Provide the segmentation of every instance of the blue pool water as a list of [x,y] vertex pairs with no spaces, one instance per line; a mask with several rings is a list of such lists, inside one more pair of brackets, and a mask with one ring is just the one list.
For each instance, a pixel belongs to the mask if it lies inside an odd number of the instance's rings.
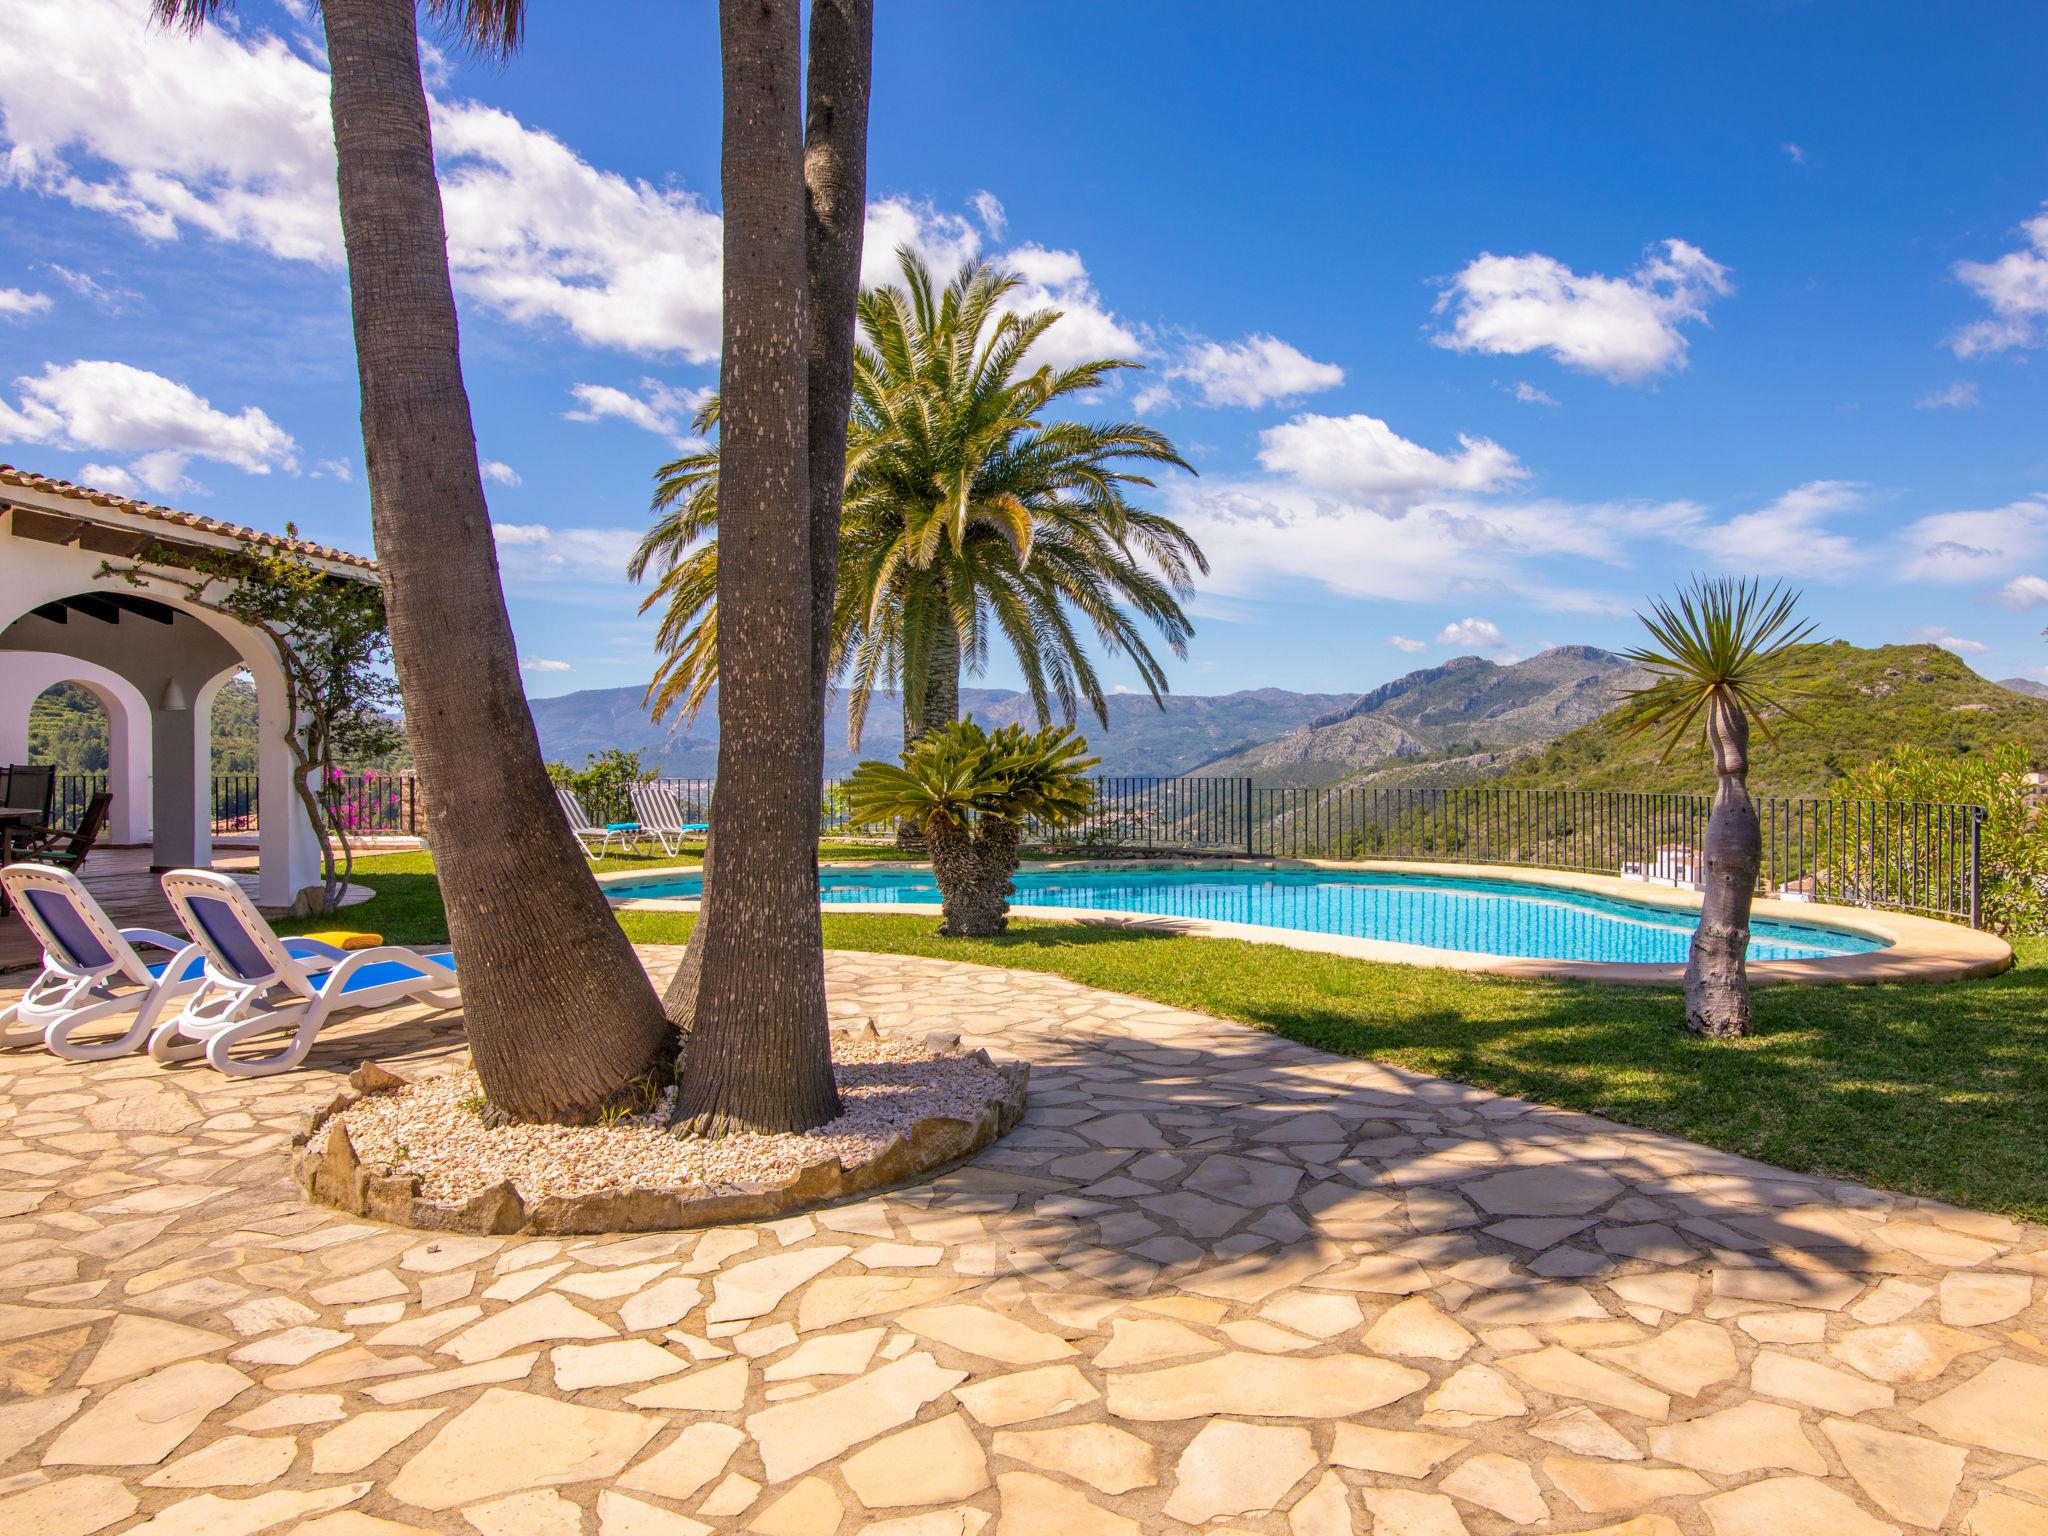
[[[1371,871],[1099,868],[1019,871],[1013,904],[1209,919],[1517,957],[1609,962],[1684,963],[1695,922],[1693,913],[1587,893],[1508,881]],[[915,867],[871,870],[825,870],[821,875],[822,902],[936,906],[940,898],[930,871]],[[1879,939],[1817,925],[1759,920],[1753,926],[1749,957],[1753,961],[1803,959],[1867,952],[1885,947]],[[700,892],[695,875],[609,886],[613,895],[693,898]]]

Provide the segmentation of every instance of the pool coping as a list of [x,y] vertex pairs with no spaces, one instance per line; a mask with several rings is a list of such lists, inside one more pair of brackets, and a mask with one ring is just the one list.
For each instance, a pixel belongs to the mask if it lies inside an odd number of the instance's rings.
[[[1912,914],[1812,902],[1758,898],[1753,915],[1810,926],[1835,928],[1884,940],[1888,948],[1858,954],[1753,963],[1747,968],[1752,985],[1830,985],[1948,981],[2000,974],[2014,963],[2010,944],[1989,932]],[[1156,933],[1238,940],[1359,959],[1532,979],[1566,979],[1649,986],[1682,985],[1686,967],[1677,964],[1573,961],[1506,956],[1218,920],[1127,913],[1101,909],[1011,905],[1012,916]],[[1698,910],[1699,892],[1609,875],[1505,865],[1406,861],[1240,858],[1190,860],[1173,858],[1030,860],[1033,870],[1230,869],[1326,869],[1419,874],[1462,879],[1482,879],[1576,891],[1678,910]],[[697,899],[612,896],[607,897],[620,911],[695,911]],[[929,864],[892,860],[835,860],[821,867],[852,872],[928,868]],[[902,903],[832,903],[832,912],[906,915]],[[663,878],[655,871],[618,871],[596,876],[603,887]]]

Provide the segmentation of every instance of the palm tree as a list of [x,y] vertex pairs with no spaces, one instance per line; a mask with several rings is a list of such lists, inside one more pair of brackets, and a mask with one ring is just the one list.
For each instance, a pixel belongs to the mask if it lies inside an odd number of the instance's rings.
[[[1053,420],[1050,411],[1136,363],[1111,358],[1019,375],[1031,348],[1061,317],[1056,309],[1024,313],[1005,307],[1022,280],[986,265],[965,265],[941,291],[918,256],[899,251],[903,282],[862,293],[829,660],[848,686],[850,735],[857,746],[876,686],[900,690],[905,744],[957,717],[961,673],[982,670],[998,635],[1018,663],[1040,722],[1073,721],[1084,704],[1106,726],[1107,701],[1082,628],[1110,652],[1131,658],[1156,702],[1168,688],[1164,671],[1145,640],[1146,624],[1180,656],[1193,629],[1180,604],[1207,563],[1193,539],[1169,518],[1131,504],[1128,490],[1154,483],[1130,465],[1189,467],[1164,434],[1138,423]],[[661,664],[649,692],[656,716],[695,713],[719,678],[718,539],[721,445],[685,455],[657,471],[656,521],[635,551],[629,573],[663,572],[642,609],[662,605]],[[698,413],[698,431],[722,431],[720,400]]]
[[[467,1036],[492,1114],[518,1121],[589,1121],[663,1061],[673,1042],[658,999],[558,814],[521,684],[503,596],[462,370],[413,0],[323,0],[342,227],[347,254],[374,538],[390,620],[391,643],[453,945],[461,963]],[[424,8],[486,54],[509,56],[521,39],[523,0],[424,0]],[[229,8],[229,0],[151,0],[159,21],[195,28]]]
[[928,842],[943,904],[942,935],[977,937],[997,936],[1007,930],[1008,903],[1026,822],[1054,828],[1076,824],[1092,812],[1096,792],[1086,773],[1100,760],[1084,756],[1088,744],[1068,728],[1050,725],[1031,735],[1014,723],[989,734],[970,719],[935,728],[905,750],[900,765],[874,761],[860,763],[848,783],[850,816],[857,825],[912,822]]
[[1776,692],[1787,663],[1815,628],[1795,615],[1798,595],[1776,585],[1763,592],[1756,580],[1696,579],[1672,601],[1653,599],[1650,614],[1638,616],[1656,644],[1622,653],[1655,675],[1655,682],[1632,691],[1618,721],[1631,735],[1654,731],[1665,735],[1665,762],[1702,721],[1719,780],[1704,838],[1705,890],[1686,972],[1687,1026],[1700,1035],[1718,1038],[1745,1035],[1752,1021],[1746,967],[1751,905],[1761,862],[1761,828],[1746,786],[1751,721],[1771,740],[1769,716],[1793,714]]
[[721,364],[728,518],[738,532],[712,590],[727,619],[714,832],[699,923],[667,1006],[689,1035],[677,1113],[698,1134],[809,1129],[839,1114],[827,1023],[815,862],[818,785],[823,753],[823,616],[835,573],[838,474],[815,485],[810,468],[818,455],[835,468],[843,452],[861,229],[872,12],[867,0],[821,0],[813,6],[812,59],[803,120],[797,114],[801,44],[799,0],[722,0],[720,17],[723,94],[724,312]]

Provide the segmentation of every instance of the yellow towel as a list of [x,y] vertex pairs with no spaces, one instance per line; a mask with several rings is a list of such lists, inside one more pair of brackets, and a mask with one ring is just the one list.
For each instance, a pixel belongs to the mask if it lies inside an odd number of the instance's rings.
[[383,940],[380,934],[340,930],[305,933],[302,937],[344,950],[355,950],[373,948],[382,944]]

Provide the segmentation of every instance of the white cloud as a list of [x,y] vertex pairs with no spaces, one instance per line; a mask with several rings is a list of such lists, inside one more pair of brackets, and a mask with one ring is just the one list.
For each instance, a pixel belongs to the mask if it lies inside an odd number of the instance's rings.
[[53,262],[46,264],[46,269],[58,278],[65,286],[107,312],[118,315],[125,312],[129,304],[140,299],[141,295],[131,289],[103,284],[89,274]]
[[0,440],[136,456],[127,467],[137,481],[162,495],[193,488],[183,472],[192,457],[230,464],[252,474],[299,470],[295,440],[254,405],[232,415],[217,409],[190,388],[155,373],[114,361],[82,360],[65,365],[48,364],[41,375],[19,376],[20,405],[12,408],[0,401]]
[[343,483],[351,483],[353,479],[353,466],[351,461],[343,458],[327,458],[317,461],[314,473],[315,478],[330,478]]
[[[1207,406],[1256,408],[1342,385],[1345,376],[1342,367],[1313,360],[1292,345],[1268,334],[1255,334],[1225,345],[1212,341],[1193,342],[1163,372],[1163,379],[1187,383]],[[1150,391],[1157,403],[1167,403],[1164,390]],[[1147,405],[1144,394],[1138,400],[1141,409]]]
[[1079,253],[1027,244],[1008,250],[999,259],[1002,266],[1023,276],[1023,286],[1007,300],[1006,307],[1019,311],[1059,309],[1062,318],[1043,335],[1027,355],[1026,366],[1049,365],[1057,369],[1100,358],[1141,359],[1149,351],[1135,330],[1109,310],[1094,287]]
[[518,487],[523,483],[522,478],[511,466],[500,461],[486,459],[479,462],[479,468],[483,478],[495,484],[507,487]]
[[592,528],[494,522],[493,528],[501,569],[509,581],[554,584],[563,581],[625,586],[625,567],[640,538],[640,530],[625,528]]
[[1949,384],[1941,389],[1924,394],[1915,403],[1915,408],[1922,410],[1975,408],[1980,402],[1978,385],[1974,382],[1962,381]]
[[1998,590],[1998,599],[2003,605],[2014,608],[2026,608],[2048,603],[2048,577],[2030,574],[2013,578]]
[[522,657],[520,661],[521,670],[536,673],[566,673],[573,670],[571,664],[562,660],[543,658],[528,658]]
[[1901,532],[1895,569],[1899,579],[1951,583],[1995,581],[2048,553],[2048,496],[2035,496],[1996,509],[1947,512],[1918,518]]
[[1001,238],[1007,225],[1007,217],[1003,205],[993,192],[985,189],[975,193],[970,199],[970,205],[974,208],[976,215],[991,238]]
[[1383,505],[1399,505],[1444,492],[1483,493],[1527,476],[1515,456],[1489,439],[1460,435],[1460,452],[1443,455],[1399,436],[1382,420],[1362,413],[1343,417],[1304,414],[1260,433],[1259,461],[1266,469],[1290,476],[1310,487]]
[[702,447],[702,440],[689,435],[688,424],[712,393],[709,389],[685,389],[672,387],[650,377],[641,381],[642,394],[637,396],[612,386],[578,383],[570,389],[580,408],[564,413],[567,420],[595,423],[612,417],[664,438],[679,451]]
[[1781,145],[1781,150],[1793,164],[1804,167],[1810,162],[1807,153],[1799,143],[1787,141]]
[[1991,317],[1971,323],[1950,336],[1949,344],[1958,357],[1967,358],[2007,349],[2048,345],[2048,210],[2021,224],[2026,247],[2007,253],[1990,262],[1960,261],[1952,272],[1993,310]]
[[1519,381],[1512,392],[1516,401],[1527,404],[1535,404],[1553,408],[1561,406],[1561,402],[1547,392],[1525,381]]
[[1315,361],[1290,344],[1270,335],[1256,334],[1228,345],[1205,340],[1191,343],[1161,373],[1161,382],[1140,392],[1135,403],[1142,410],[1172,402],[1169,380],[1189,384],[1206,406],[1256,408],[1339,386],[1345,379],[1341,366]]
[[98,463],[85,463],[78,470],[78,483],[87,487],[123,496],[135,496],[142,488],[139,482],[125,469],[117,465]]
[[1213,570],[1203,589],[1205,600],[1251,595],[1276,582],[1305,582],[1351,598],[1439,602],[1453,593],[1507,595],[1546,608],[1601,614],[1627,613],[1627,606],[1601,594],[1549,585],[1535,568],[1546,559],[1621,566],[1637,533],[1679,515],[1666,506],[1638,504],[1580,506],[1544,501],[1490,503],[1464,498],[1401,506],[1374,507],[1283,480],[1228,482],[1172,482],[1165,488],[1168,508],[1206,550]]
[[[119,218],[151,241],[175,240],[187,231],[257,247],[281,259],[337,265],[342,261],[326,74],[321,65],[269,32],[220,24],[190,34],[149,25],[145,0],[70,0],[10,8],[8,47],[0,50],[0,179]],[[598,170],[551,136],[475,102],[433,103],[453,273],[460,290],[518,322],[561,322],[586,343],[650,355],[680,353],[695,362],[715,358],[719,342],[721,221],[693,194]]]
[[48,311],[54,303],[48,295],[40,292],[29,292],[10,287],[0,289],[0,317],[19,318]]
[[1623,278],[1578,274],[1554,258],[1539,254],[1503,257],[1484,253],[1451,278],[1435,309],[1450,316],[1449,328],[1432,337],[1436,345],[1456,350],[1518,355],[1542,351],[1568,366],[1619,381],[1639,382],[1686,363],[1687,339],[1679,327],[1687,322],[1704,322],[1708,304],[1733,292],[1727,269],[1684,240],[1671,239],[1653,247],[1639,268]]
[[1405,653],[1419,652],[1427,648],[1424,641],[1400,635],[1391,635],[1386,638],[1386,643],[1396,649]]
[[1838,576],[1861,563],[1864,554],[1853,539],[1828,527],[1830,519],[1840,513],[1860,509],[1866,500],[1866,488],[1850,481],[1813,481],[1788,491],[1765,507],[1714,524],[1701,516],[1678,524],[1669,531],[1682,542],[1705,553],[1719,569],[1769,576]]
[[1496,624],[1484,618],[1475,616],[1447,624],[1435,637],[1435,644],[1482,652],[1498,650],[1505,644],[1503,634]]
[[1956,653],[1970,655],[1987,653],[1992,647],[1982,642],[1953,635],[1945,627],[1919,627],[1909,631],[1909,638],[1915,642],[1930,643],[1946,648]]
[[863,287],[901,283],[898,249],[907,246],[917,252],[940,283],[946,282],[961,265],[979,258],[982,251],[982,232],[960,214],[941,211],[931,202],[898,195],[868,204],[864,231],[861,282]]

